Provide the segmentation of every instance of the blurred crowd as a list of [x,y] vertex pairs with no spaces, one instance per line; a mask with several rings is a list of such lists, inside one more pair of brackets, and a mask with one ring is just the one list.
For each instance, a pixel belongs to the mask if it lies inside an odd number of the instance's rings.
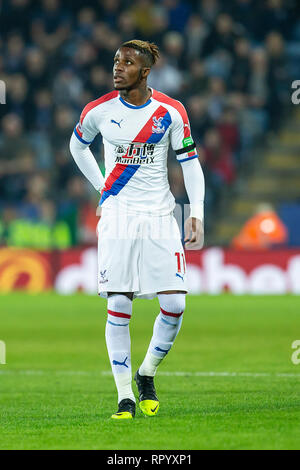
[[[90,101],[112,90],[112,63],[114,54],[122,42],[135,38],[153,41],[160,47],[161,57],[149,76],[149,85],[183,102],[187,109],[206,179],[206,214],[215,214],[224,188],[233,186],[241,168],[248,164],[253,147],[270,133],[276,133],[280,126],[282,116],[290,100],[290,82],[299,69],[299,57],[294,45],[300,41],[299,7],[296,0],[190,0],[135,0],[40,0],[0,0],[0,79],[6,84],[6,104],[0,104],[0,244],[62,248],[79,243],[95,242],[96,208],[99,196],[80,173],[69,152],[69,139],[83,107]],[[187,203],[180,166],[170,151],[169,176],[172,192],[179,203]],[[103,171],[102,138],[97,137],[91,147]]]

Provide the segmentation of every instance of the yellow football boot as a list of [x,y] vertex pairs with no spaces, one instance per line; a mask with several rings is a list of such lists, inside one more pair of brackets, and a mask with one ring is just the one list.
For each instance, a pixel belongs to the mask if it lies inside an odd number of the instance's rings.
[[141,376],[137,370],[134,379],[136,382],[139,393],[139,406],[143,414],[147,416],[151,417],[156,415],[159,409],[159,402],[154,385],[153,377],[147,376]]
[[118,405],[118,411],[111,416],[111,419],[133,419],[135,415],[135,409],[136,407],[135,402],[130,399],[123,399]]
[[159,407],[159,402],[154,400],[144,400],[139,403],[139,406],[144,415],[149,416],[154,416],[157,414]]

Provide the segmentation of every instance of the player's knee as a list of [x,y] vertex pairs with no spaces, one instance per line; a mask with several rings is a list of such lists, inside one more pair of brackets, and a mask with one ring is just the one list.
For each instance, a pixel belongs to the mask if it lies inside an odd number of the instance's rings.
[[166,312],[171,314],[178,315],[183,314],[183,313],[185,309],[185,300],[186,294],[182,293],[175,293],[173,294],[158,294],[158,297],[162,313]]
[[108,298],[108,303],[107,301],[109,311],[121,313],[126,314],[131,316],[132,310],[132,300],[125,295],[121,294],[111,294]]

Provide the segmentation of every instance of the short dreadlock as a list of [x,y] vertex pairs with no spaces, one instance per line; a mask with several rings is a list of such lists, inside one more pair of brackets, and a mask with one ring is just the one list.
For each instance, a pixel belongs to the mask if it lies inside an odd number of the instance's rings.
[[137,40],[139,39],[135,39],[123,43],[120,47],[127,47],[135,49],[142,53],[145,57],[147,62],[147,66],[152,67],[150,66],[154,65],[159,57],[159,51],[158,47],[155,43],[151,43],[147,41]]

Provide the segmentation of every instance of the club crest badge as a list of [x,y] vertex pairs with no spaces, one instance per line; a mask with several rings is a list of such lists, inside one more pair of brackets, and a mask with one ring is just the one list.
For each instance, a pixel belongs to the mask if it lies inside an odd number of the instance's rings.
[[99,283],[102,284],[108,282],[108,280],[106,274],[106,270],[102,271],[100,271],[100,278]]
[[160,134],[165,132],[165,126],[162,125],[162,123],[163,117],[156,118],[154,115],[153,119],[152,132],[156,134]]

